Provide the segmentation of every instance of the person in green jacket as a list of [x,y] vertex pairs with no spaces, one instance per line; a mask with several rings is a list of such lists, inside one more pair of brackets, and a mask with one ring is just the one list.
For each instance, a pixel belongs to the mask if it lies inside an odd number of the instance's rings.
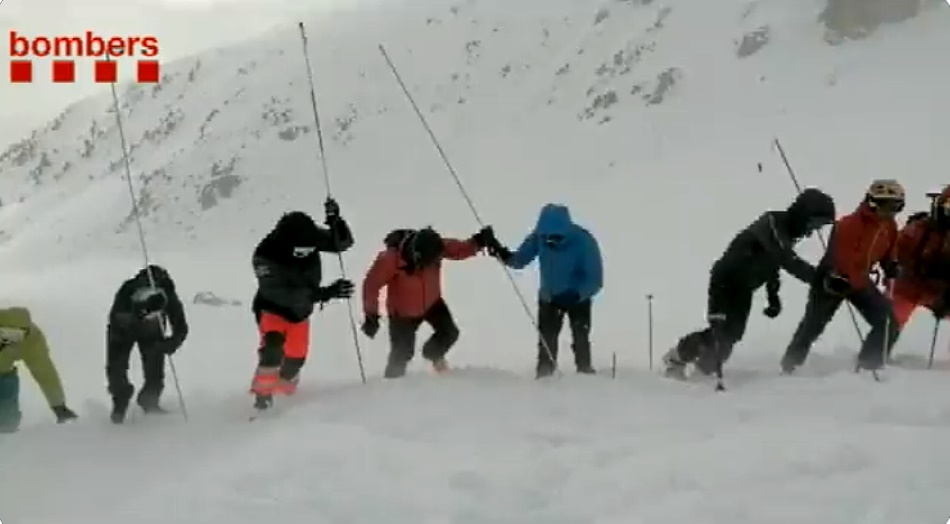
[[22,307],[0,308],[0,433],[13,433],[19,429],[22,416],[19,404],[19,396],[20,384],[17,367],[17,362],[22,362],[36,381],[55,415],[58,423],[63,423],[77,418],[76,414],[66,406],[64,391],[59,374],[50,356],[48,344],[44,332],[33,322],[29,309]]

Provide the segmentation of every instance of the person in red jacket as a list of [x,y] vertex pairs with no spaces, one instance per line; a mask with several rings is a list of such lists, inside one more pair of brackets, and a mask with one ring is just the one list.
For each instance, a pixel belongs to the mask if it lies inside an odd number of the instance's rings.
[[790,373],[806,361],[811,345],[816,341],[846,298],[872,327],[865,338],[857,359],[857,369],[876,370],[883,366],[885,354],[889,352],[897,337],[898,327],[890,302],[872,281],[870,275],[872,268],[879,266],[887,281],[893,281],[897,272],[897,246],[898,230],[895,217],[905,206],[905,190],[896,180],[876,180],[871,185],[856,211],[837,220],[833,228],[826,253],[819,264],[815,279],[811,285],[806,309],[781,362],[783,372]]
[[374,338],[380,328],[379,293],[385,287],[387,292],[386,306],[389,324],[390,352],[384,374],[385,378],[397,378],[404,375],[408,364],[413,359],[417,331],[424,321],[434,329],[433,335],[423,344],[422,353],[438,372],[447,371],[446,354],[459,338],[460,332],[442,295],[441,284],[442,259],[461,260],[473,257],[493,241],[494,235],[490,227],[486,227],[467,240],[444,238],[431,228],[416,230],[394,230],[384,239],[385,249],[380,252],[366,274],[362,286],[364,317],[362,331],[370,338]]
[[938,320],[947,317],[950,312],[950,233],[950,186],[934,198],[930,212],[922,212],[911,216],[900,234],[897,247],[898,259],[901,271],[894,284],[892,300],[897,327],[903,328],[915,310],[920,306],[929,308]]

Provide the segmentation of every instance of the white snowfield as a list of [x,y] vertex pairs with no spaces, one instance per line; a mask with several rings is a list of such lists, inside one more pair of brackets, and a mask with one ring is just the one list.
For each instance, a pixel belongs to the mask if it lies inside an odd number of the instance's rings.
[[[803,185],[818,185],[835,197],[841,215],[854,209],[872,178],[897,177],[908,188],[908,212],[925,208],[925,193],[946,184],[949,11],[936,1],[911,20],[879,27],[866,38],[829,46],[816,19],[823,1],[651,0],[475,0],[450,4],[441,0],[379,7],[307,21],[332,188],[358,240],[344,256],[348,276],[358,283],[389,230],[431,224],[447,235],[468,237],[479,227],[376,47],[383,43],[444,147],[482,219],[509,245],[521,242],[545,202],[563,202],[599,239],[605,258],[606,286],[594,305],[593,337],[597,376],[576,376],[567,331],[561,341],[561,376],[536,382],[534,330],[502,269],[488,257],[446,264],[443,287],[463,334],[448,358],[456,371],[437,377],[417,358],[408,377],[395,382],[380,379],[388,348],[384,329],[376,340],[358,338],[369,383],[361,384],[345,301],[331,304],[313,317],[313,346],[299,393],[266,420],[248,421],[257,336],[248,304],[255,288],[249,253],[284,211],[298,207],[320,216],[325,195],[300,41],[293,24],[246,44],[170,64],[160,86],[119,90],[151,259],[169,269],[186,304],[192,335],[174,359],[190,418],[184,421],[170,374],[162,403],[173,413],[147,420],[134,410],[126,426],[111,425],[104,373],[105,320],[114,291],[142,265],[110,98],[86,100],[0,157],[0,287],[3,303],[29,306],[46,332],[78,422],[59,427],[28,374],[22,371],[24,426],[18,434],[0,436],[0,519],[5,524],[257,524],[263,522],[461,524],[921,524],[946,522],[949,516],[950,354],[946,332],[938,333],[935,368],[926,369],[935,320],[921,310],[893,350],[901,359],[881,384],[851,371],[858,340],[843,308],[796,377],[778,377],[778,361],[804,309],[805,285],[783,276],[784,313],[773,321],[761,315],[765,296],[758,296],[746,335],[725,368],[726,393],[705,382],[677,383],[658,376],[659,358],[681,335],[704,324],[708,268],[736,232],[768,209],[785,208],[795,190],[770,143],[780,137]],[[533,313],[537,274],[533,267],[514,276]],[[654,369],[650,371],[646,294],[653,294]],[[815,262],[822,247],[813,238],[800,245],[801,255]],[[327,282],[341,275],[334,256],[324,263]],[[218,306],[192,300],[212,293],[222,299]],[[133,356],[131,380],[142,385],[137,357]],[[359,321],[361,298],[350,304]]]

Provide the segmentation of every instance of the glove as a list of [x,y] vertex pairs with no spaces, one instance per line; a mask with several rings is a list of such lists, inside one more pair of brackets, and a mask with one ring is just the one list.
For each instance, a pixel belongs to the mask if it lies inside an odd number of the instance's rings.
[[155,349],[160,352],[166,355],[172,355],[176,353],[179,348],[178,344],[171,340],[164,340],[155,345]]
[[332,198],[328,197],[324,203],[325,215],[325,223],[329,225],[341,218],[340,217],[340,208],[337,202]]
[[782,303],[780,297],[777,295],[770,295],[768,298],[768,304],[762,313],[767,317],[773,319],[780,315],[782,311]]
[[950,291],[937,298],[930,307],[931,310],[934,316],[937,320],[941,320],[950,314],[950,295],[949,297]]
[[51,407],[56,417],[58,425],[78,418],[75,412],[74,412],[65,405]]
[[567,308],[572,306],[576,304],[580,301],[580,295],[575,291],[571,290],[557,294],[552,297],[552,303],[561,307]]
[[365,314],[361,329],[368,338],[373,339],[379,331],[380,325],[380,316],[377,314]]
[[488,246],[488,251],[489,255],[499,260],[504,263],[506,263],[512,258],[512,253],[509,249],[502,245],[496,240],[494,244]]
[[497,243],[497,239],[495,237],[493,229],[491,226],[485,226],[481,230],[471,237],[478,247],[481,249],[491,246]]
[[322,302],[336,298],[349,298],[354,294],[355,286],[352,281],[341,278],[335,281],[330,286],[318,288],[318,302]]
[[847,295],[851,290],[851,284],[846,278],[836,274],[828,274],[823,280],[824,289],[829,293],[840,296]]
[[900,275],[900,267],[896,260],[886,260],[879,263],[881,271],[885,280],[892,280],[896,278]]

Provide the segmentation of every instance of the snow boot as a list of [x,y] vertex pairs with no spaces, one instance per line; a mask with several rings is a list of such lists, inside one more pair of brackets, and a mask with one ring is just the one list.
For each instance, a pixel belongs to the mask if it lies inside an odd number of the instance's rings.
[[160,393],[154,391],[142,389],[137,397],[136,402],[146,415],[159,414],[164,414],[168,412],[159,405],[159,399]]
[[686,369],[687,363],[681,360],[677,348],[673,347],[662,357],[662,361],[666,367],[664,371],[664,376],[679,380],[686,380]]
[[262,411],[270,408],[273,404],[273,399],[272,395],[268,395],[256,394],[255,399],[254,408]]
[[551,363],[538,363],[536,370],[536,379],[540,379],[548,377],[554,374],[555,369],[555,365]]
[[577,373],[582,374],[592,374],[590,375],[596,374],[596,370],[589,364],[585,365],[581,365],[577,366]]
[[447,362],[444,358],[440,358],[432,361],[433,368],[436,373],[441,374],[448,372],[450,370],[449,366]]
[[110,417],[112,424],[120,424],[124,423],[129,405],[129,399],[124,400],[117,399],[114,404]]

